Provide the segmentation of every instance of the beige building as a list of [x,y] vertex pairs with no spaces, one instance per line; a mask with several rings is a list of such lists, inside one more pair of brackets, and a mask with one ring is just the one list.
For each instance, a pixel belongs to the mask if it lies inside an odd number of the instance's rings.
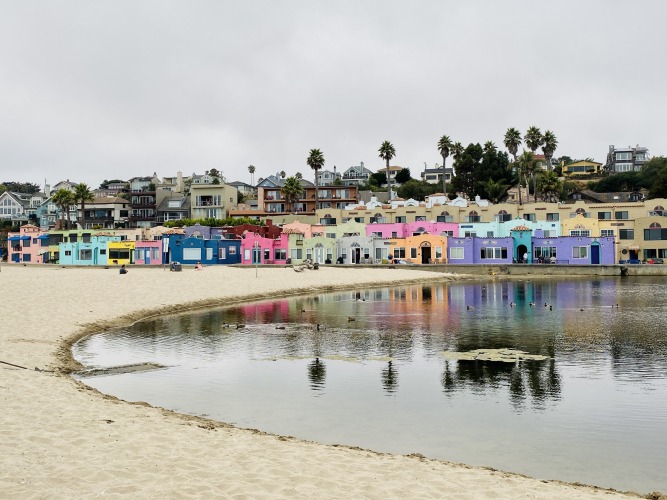
[[238,192],[235,187],[225,184],[206,184],[192,183],[190,187],[190,211],[192,219],[200,219],[209,218],[224,219],[228,217],[230,208],[237,206]]

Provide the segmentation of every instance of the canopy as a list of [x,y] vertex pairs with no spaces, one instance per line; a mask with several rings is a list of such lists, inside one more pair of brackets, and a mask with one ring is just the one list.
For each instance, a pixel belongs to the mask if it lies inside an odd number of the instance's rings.
[[48,239],[49,239],[49,235],[47,234],[42,234],[42,235],[37,238],[39,239],[43,239],[41,240]]
[[8,238],[7,241],[18,241],[22,238],[19,236],[12,236]]

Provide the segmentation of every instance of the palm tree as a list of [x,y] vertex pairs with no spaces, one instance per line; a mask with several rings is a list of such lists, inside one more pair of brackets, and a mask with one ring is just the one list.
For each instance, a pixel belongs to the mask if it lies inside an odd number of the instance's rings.
[[296,178],[298,179],[302,179],[303,177],[302,173],[301,172],[297,172],[295,175]]
[[76,186],[74,193],[75,202],[79,202],[81,205],[81,223],[82,229],[86,228],[85,227],[85,203],[94,201],[94,194],[90,190],[86,183],[81,183]]
[[284,170],[280,172],[280,177],[283,179],[285,179],[286,175],[286,173]]
[[516,128],[510,127],[506,132],[504,138],[504,145],[512,155],[515,163],[518,161],[517,155],[519,146],[522,144],[522,140],[520,132]]
[[551,161],[558,144],[558,141],[555,135],[552,131],[547,130],[544,134],[543,139],[542,149],[547,165],[547,170],[551,172],[552,168]]
[[293,211],[293,204],[303,197],[303,188],[300,181],[297,177],[293,176],[286,179],[281,189],[281,193],[284,197],[289,211]]
[[388,141],[383,141],[378,151],[380,153],[379,157],[386,161],[386,177],[387,181],[388,197],[389,201],[391,201],[391,182],[389,169],[390,165],[390,160],[394,158],[396,153],[394,146]]
[[463,145],[459,142],[455,142],[452,147],[451,149],[452,155],[453,156],[455,160],[459,158],[463,152],[465,150],[464,149]]
[[484,145],[483,150],[486,153],[490,152],[494,152],[498,149],[493,141],[486,141]]
[[545,201],[552,202],[558,201],[559,195],[563,188],[562,183],[554,171],[548,171],[538,175],[537,185]]
[[524,137],[525,143],[534,155],[537,149],[544,143],[544,139],[538,127],[534,126],[530,126]]
[[525,179],[526,187],[529,188],[529,178],[532,177],[534,182],[534,198],[537,202],[536,183],[536,174],[542,170],[535,160],[534,155],[531,151],[524,151],[519,159],[519,175]]
[[248,170],[251,175],[251,184],[255,185],[254,184],[254,174],[256,170],[256,167],[253,165],[249,165],[248,168]]
[[483,187],[489,200],[493,203],[496,204],[506,197],[509,186],[502,180],[497,182],[492,179],[488,179],[486,183],[482,183],[482,187]]
[[69,210],[70,206],[76,203],[74,193],[66,189],[60,189],[55,192],[52,198],[53,203],[61,209],[61,217],[63,229],[66,229],[69,225]]
[[317,210],[319,185],[318,180],[318,174],[319,170],[324,166],[325,160],[322,153],[319,149],[311,149],[309,155],[307,159],[307,163],[315,172],[315,211]]
[[445,175],[446,160],[450,153],[450,151],[453,145],[449,136],[443,135],[439,140],[437,146],[441,156],[443,160],[443,172],[442,176],[443,186],[443,192],[447,197],[446,188],[446,173]]

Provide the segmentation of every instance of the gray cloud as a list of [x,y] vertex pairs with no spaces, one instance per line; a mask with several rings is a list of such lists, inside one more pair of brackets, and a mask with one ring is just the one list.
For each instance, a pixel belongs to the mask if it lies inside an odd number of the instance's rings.
[[322,148],[329,167],[346,168],[363,160],[371,170],[383,166],[376,152],[382,140],[392,140],[398,153],[394,163],[412,168],[414,176],[426,163],[440,162],[435,144],[443,133],[464,143],[494,140],[500,147],[505,130],[512,125],[524,131],[531,125],[555,131],[560,143],[556,154],[604,159],[608,145],[643,144],[655,155],[666,154],[661,123],[667,111],[662,89],[667,71],[662,57],[667,38],[660,21],[667,15],[667,5],[657,0],[631,4],[616,0],[540,2],[530,1],[411,2],[399,1],[266,1],[14,2],[0,0],[0,179],[53,183],[66,178],[96,186],[104,179],[157,173],[162,176],[219,169],[231,180],[249,181],[248,164],[257,166],[255,179],[281,170],[313,177],[305,163],[309,148]]

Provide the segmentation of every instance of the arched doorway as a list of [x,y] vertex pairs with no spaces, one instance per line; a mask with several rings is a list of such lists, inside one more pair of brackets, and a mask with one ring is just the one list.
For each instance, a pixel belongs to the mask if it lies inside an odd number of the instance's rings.
[[425,241],[420,244],[421,250],[421,264],[430,264],[431,262],[431,255],[432,255],[430,242]]
[[591,264],[600,264],[600,246],[599,242],[593,242],[591,245]]
[[517,252],[516,261],[520,263],[528,263],[530,259],[530,255],[528,255],[526,245],[520,244],[522,245],[517,246]]

